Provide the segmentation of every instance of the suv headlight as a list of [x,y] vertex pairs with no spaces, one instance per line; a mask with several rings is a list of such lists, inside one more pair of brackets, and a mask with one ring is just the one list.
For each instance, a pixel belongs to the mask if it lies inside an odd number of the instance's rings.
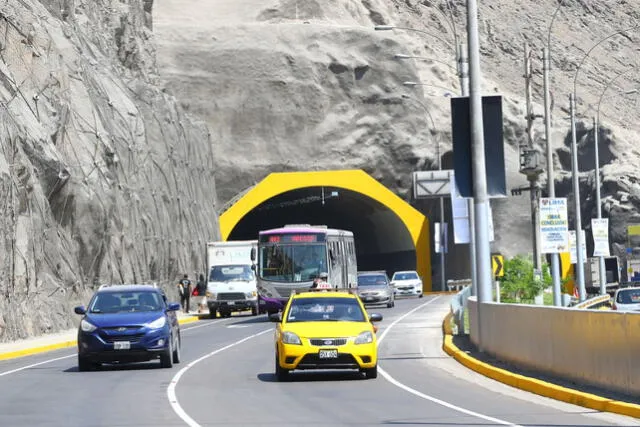
[[256,291],[252,291],[250,292],[246,292],[245,294],[247,298],[253,298],[257,296],[257,292]]
[[163,316],[147,324],[147,327],[151,329],[159,329],[165,326],[166,322],[166,318]]
[[373,335],[370,331],[366,331],[361,333],[355,338],[354,344],[365,344],[372,343],[373,341]]
[[290,344],[301,345],[301,341],[299,337],[295,333],[286,331],[282,333],[282,342],[286,344]]
[[206,294],[207,298],[209,298],[215,300],[217,295],[215,294],[217,293],[211,292],[207,292]]
[[84,332],[92,332],[96,330],[97,328],[96,326],[86,320],[83,319],[80,324],[81,330]]

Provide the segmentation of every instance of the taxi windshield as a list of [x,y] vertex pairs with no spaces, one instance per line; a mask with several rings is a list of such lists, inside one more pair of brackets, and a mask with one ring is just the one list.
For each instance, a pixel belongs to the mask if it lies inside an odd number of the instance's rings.
[[298,298],[293,300],[289,309],[286,321],[291,323],[296,322],[331,321],[340,321],[361,322],[365,322],[365,315],[360,306],[355,298],[344,298],[320,297],[318,298]]

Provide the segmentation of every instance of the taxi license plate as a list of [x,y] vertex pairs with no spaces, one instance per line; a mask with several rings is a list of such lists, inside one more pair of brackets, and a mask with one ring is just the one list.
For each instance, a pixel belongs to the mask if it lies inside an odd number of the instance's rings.
[[338,356],[338,351],[334,349],[335,350],[320,350],[319,353],[319,358],[322,359],[326,359],[337,358]]
[[129,350],[130,348],[130,342],[128,341],[117,341],[115,342],[114,343],[114,350]]

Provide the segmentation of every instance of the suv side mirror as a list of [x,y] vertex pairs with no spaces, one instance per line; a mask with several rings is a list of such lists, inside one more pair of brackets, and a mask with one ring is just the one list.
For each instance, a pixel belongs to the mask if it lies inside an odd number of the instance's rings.
[[86,310],[84,306],[78,306],[74,308],[74,310],[75,314],[82,315],[86,314]]
[[272,322],[280,323],[282,320],[282,313],[278,312],[279,313],[273,313],[269,315],[269,320]]
[[371,313],[369,317],[369,321],[373,323],[374,322],[378,322],[383,320],[383,316],[381,314],[377,313]]
[[168,306],[167,310],[170,311],[176,311],[180,310],[181,306],[179,303],[169,303]]

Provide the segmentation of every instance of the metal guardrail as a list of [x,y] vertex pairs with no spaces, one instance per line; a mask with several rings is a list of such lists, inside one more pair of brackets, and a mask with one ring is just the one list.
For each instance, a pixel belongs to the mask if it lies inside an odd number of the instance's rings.
[[467,305],[467,301],[471,293],[471,289],[472,289],[470,285],[466,285],[462,290],[455,295],[451,301],[450,306],[451,311],[453,315],[454,321],[457,327],[457,334],[460,335],[466,334],[466,330],[464,320],[464,316],[466,309]]

